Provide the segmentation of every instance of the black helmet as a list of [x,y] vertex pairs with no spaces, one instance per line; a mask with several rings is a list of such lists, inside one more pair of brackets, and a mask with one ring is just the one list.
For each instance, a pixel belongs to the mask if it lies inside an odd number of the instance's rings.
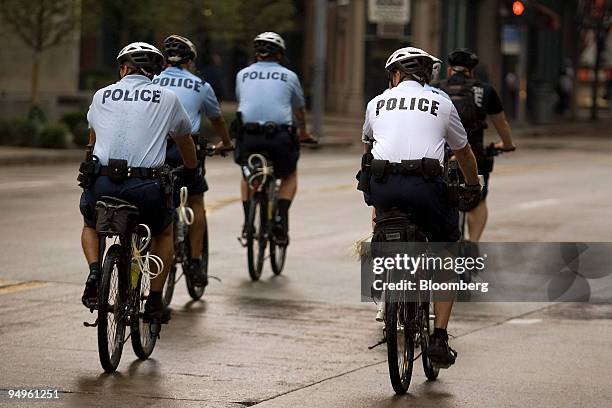
[[143,42],[134,42],[124,47],[119,53],[116,59],[120,64],[126,62],[127,62],[135,68],[140,70],[144,74],[149,77],[151,77],[160,73],[163,67],[164,58],[161,52],[153,45]]
[[188,38],[177,35],[169,35],[163,42],[163,51],[165,59],[172,65],[177,65],[182,64],[190,60],[194,60],[197,56],[197,51],[195,46]]
[[448,62],[450,66],[457,66],[464,67],[470,70],[474,68],[479,63],[478,57],[475,53],[465,48],[455,50],[448,55]]

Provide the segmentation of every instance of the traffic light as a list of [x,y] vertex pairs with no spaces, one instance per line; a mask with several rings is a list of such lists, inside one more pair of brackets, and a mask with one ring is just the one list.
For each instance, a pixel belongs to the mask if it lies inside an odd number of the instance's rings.
[[512,11],[515,16],[521,16],[525,10],[525,6],[523,2],[521,1],[514,1],[512,4]]

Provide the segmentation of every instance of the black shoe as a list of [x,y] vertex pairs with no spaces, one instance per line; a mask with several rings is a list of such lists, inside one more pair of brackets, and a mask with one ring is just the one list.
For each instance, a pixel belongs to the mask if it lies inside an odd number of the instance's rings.
[[273,230],[274,238],[275,243],[280,246],[288,246],[289,242],[289,238],[287,229],[282,225],[282,222],[277,222],[274,226]]
[[145,304],[145,309],[143,315],[143,323],[147,323],[150,324],[150,333],[152,338],[159,338],[159,334],[161,330],[162,319],[163,311],[163,304],[161,301],[157,302],[153,302],[149,300]]
[[161,323],[164,324],[168,324],[168,323],[171,319],[171,314],[172,310],[170,307],[166,306],[165,308],[164,306],[161,315]]
[[448,343],[448,336],[446,335],[433,334],[430,338],[430,342],[427,349],[427,356],[436,367],[443,368],[447,368],[454,364],[458,353],[450,347]]
[[189,267],[189,278],[195,286],[199,286],[206,287],[208,284],[208,277],[206,271],[203,270],[202,265],[202,260],[191,260]]
[[85,307],[91,310],[96,308],[98,299],[97,300],[98,290],[98,275],[94,272],[90,272],[86,282],[84,291],[82,297],[82,302]]

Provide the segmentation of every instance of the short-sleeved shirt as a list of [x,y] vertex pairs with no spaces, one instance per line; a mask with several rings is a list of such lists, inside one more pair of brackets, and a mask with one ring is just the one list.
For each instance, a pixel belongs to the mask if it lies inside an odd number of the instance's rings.
[[[475,79],[472,89],[474,96],[474,103],[479,109],[479,115],[484,124],[488,115],[494,115],[503,112],[503,106],[499,96],[495,90],[490,84]],[[456,73],[449,77],[446,82],[449,85],[460,85],[470,79],[463,73]],[[482,144],[483,132],[484,128],[468,134],[469,138],[471,144]]]
[[450,96],[447,93],[440,89],[432,86],[428,84],[426,84],[425,83],[424,88],[436,94],[438,94],[444,97],[449,100],[451,100]]
[[199,132],[201,124],[201,117],[203,113],[207,118],[215,118],[221,116],[220,107],[216,96],[210,84],[185,69],[177,67],[168,67],[161,74],[153,79],[153,83],[171,89],[178,97],[189,117],[191,122],[191,132],[195,134]]
[[424,158],[433,158],[438,160],[442,166],[444,162],[444,151],[445,141],[454,151],[463,148],[467,143],[467,136],[454,106],[449,99],[424,87],[417,82],[408,80],[402,82],[397,86],[384,92],[370,101],[367,106],[363,128],[363,142],[374,141],[372,152],[374,158],[396,162],[404,160],[416,160]]
[[167,137],[179,138],[190,134],[191,124],[188,117],[177,96],[171,91],[160,87],[143,75],[127,75],[116,83],[101,89],[95,93],[87,115],[90,128],[95,131],[96,141],[93,154],[98,157],[102,165],[107,165],[109,158],[127,160],[128,166],[153,168],[163,165],[166,153]]
[[266,61],[259,61],[239,71],[236,77],[236,95],[239,103],[238,110],[242,115],[242,122],[247,123],[257,123],[274,122],[280,125],[293,125],[293,115],[292,110],[304,107],[305,103],[303,92],[299,79],[295,73],[276,62]]

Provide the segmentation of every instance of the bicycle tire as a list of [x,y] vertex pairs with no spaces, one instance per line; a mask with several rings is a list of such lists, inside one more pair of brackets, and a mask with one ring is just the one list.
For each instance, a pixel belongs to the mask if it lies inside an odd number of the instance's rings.
[[[247,226],[247,254],[249,275],[254,282],[260,279],[262,272],[265,253],[266,241],[264,238],[265,234],[265,205],[265,197],[257,193],[251,198],[249,206],[249,214]],[[258,224],[256,229],[256,224]]]
[[429,339],[433,333],[433,328],[430,323],[430,319],[429,317],[432,313],[433,304],[428,301],[423,301],[421,304],[421,331],[422,329],[421,338],[421,349],[422,353],[421,356],[424,372],[428,380],[432,381],[436,380],[439,374],[440,367],[435,367],[431,361],[427,356],[427,351],[429,343]]
[[143,316],[146,300],[148,297],[150,289],[150,278],[140,273],[136,294],[137,298],[135,304],[138,305],[138,310],[131,320],[131,341],[133,350],[137,357],[142,360],[148,359],[155,348],[157,337],[151,336],[150,327],[150,323],[143,323]]
[[173,261],[167,276],[162,293],[162,300],[164,307],[168,307],[172,300],[176,284],[176,274],[177,270],[176,265]]
[[388,358],[388,365],[390,378],[392,386],[396,394],[405,394],[409,387],[412,377],[414,358],[414,335],[410,330],[406,330],[406,325],[408,321],[407,312],[407,304],[396,302],[386,302],[385,326]]
[[[199,300],[204,294],[206,286],[200,285],[194,285],[189,278],[188,274],[185,274],[185,278],[187,289],[189,294],[193,300]],[[204,234],[202,244],[202,263],[205,269],[204,272],[207,273],[208,267],[208,235],[207,224],[205,224],[204,229]],[[189,236],[187,236],[185,242],[186,242],[187,250],[186,248],[187,259],[191,259],[191,254]],[[183,269],[185,272],[185,264],[183,264]]]
[[[275,275],[280,275],[283,271],[286,259],[287,245],[277,245],[274,233],[270,230],[270,247],[269,249],[271,266],[272,270]],[[269,195],[274,203],[273,207],[272,218],[274,218],[277,214],[278,207],[277,206],[277,194],[276,183],[271,183],[270,186]]]
[[123,349],[125,333],[124,317],[122,317],[127,284],[127,276],[122,258],[123,248],[118,244],[114,244],[108,250],[104,258],[98,296],[98,326],[97,330],[99,359],[104,370],[109,373],[116,371],[120,361]]
[[277,245],[273,237],[271,237],[270,242],[270,257],[272,270],[275,275],[280,275],[283,271],[286,259],[286,255],[287,247],[286,245],[281,246]]

